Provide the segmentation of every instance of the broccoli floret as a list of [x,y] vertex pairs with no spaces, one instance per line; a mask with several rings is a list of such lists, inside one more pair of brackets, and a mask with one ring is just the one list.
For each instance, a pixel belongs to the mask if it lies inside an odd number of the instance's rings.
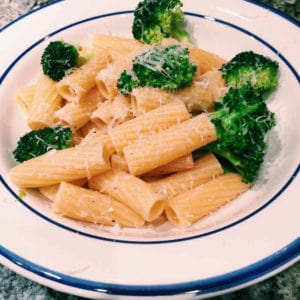
[[22,136],[17,143],[17,148],[13,152],[16,161],[22,162],[41,155],[51,150],[56,149],[62,149],[67,148],[73,146],[72,137],[72,130],[68,127],[56,126],[54,127],[47,127],[40,129],[31,131]]
[[258,171],[263,162],[266,149],[266,135],[269,130],[275,126],[275,117],[273,112],[269,111],[266,104],[263,100],[263,96],[250,86],[244,86],[239,89],[230,88],[227,94],[220,100],[215,103],[215,112],[210,114],[210,119],[216,128],[217,136],[217,140],[205,146],[205,149],[210,151],[219,156],[225,159],[234,167],[237,172],[241,174],[244,182],[251,183],[256,179]]
[[128,96],[133,89],[134,88],[138,86],[138,80],[136,79],[134,79],[134,74],[131,74],[133,73],[126,70],[124,70],[121,74],[118,80],[117,85],[118,90],[123,94],[127,96]]
[[250,85],[256,90],[263,93],[269,92],[273,90],[277,87],[278,83],[278,69],[279,67],[278,62],[274,61],[269,58],[251,51],[246,51],[238,54],[232,59],[227,63],[223,65],[220,69],[224,78],[226,82],[229,87],[237,88],[237,89],[245,85]]
[[165,38],[171,37],[179,41],[187,40],[190,41],[189,35],[185,28],[186,24],[183,12],[181,8],[183,5],[180,0],[144,0],[139,2],[134,12],[134,18],[132,28],[132,33],[135,39],[139,40],[147,44],[159,44]]
[[79,53],[77,48],[73,45],[67,43],[63,41],[54,41],[49,43],[49,45],[45,49],[42,55],[41,59],[41,63],[44,74],[46,75],[55,81],[61,80],[66,74],[70,70],[75,67],[79,66],[80,62]]
[[168,47],[160,46],[154,46],[149,50],[142,54],[137,56],[133,61],[132,72],[123,72],[120,77],[117,84],[119,91],[124,94],[128,94],[131,92],[132,88],[137,86],[142,87],[146,86],[160,88],[166,90],[173,91],[190,86],[197,70],[197,66],[189,61],[189,51],[188,49],[178,45],[173,45]]

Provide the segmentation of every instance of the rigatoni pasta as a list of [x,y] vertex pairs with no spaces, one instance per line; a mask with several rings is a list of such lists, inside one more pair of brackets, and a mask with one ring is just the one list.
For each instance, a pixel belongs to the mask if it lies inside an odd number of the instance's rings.
[[219,175],[223,174],[223,169],[220,163],[212,153],[206,153],[195,161],[193,168],[183,171],[177,172],[169,176],[156,180],[151,183],[152,188],[159,194],[163,195],[165,198],[169,199],[200,185],[211,180]]
[[114,61],[121,59],[133,52],[135,51],[142,46],[144,46],[139,41],[129,38],[125,38],[116,36],[108,35],[98,34],[93,37],[92,43],[92,47],[93,51],[97,51],[102,50],[106,51],[112,59]]
[[126,96],[120,94],[115,97],[115,99],[111,101],[106,101],[99,105],[97,109],[93,111],[90,120],[98,126],[104,125],[109,128],[113,127],[126,121],[132,118],[132,114],[131,110],[130,101]]
[[120,226],[139,227],[144,224],[143,218],[130,209],[125,205],[116,200],[112,197],[98,192],[67,183],[62,182],[55,197],[53,205],[53,209],[57,214],[78,220],[99,224],[112,225],[119,224]]
[[28,115],[28,126],[32,129],[37,129],[45,127],[54,124],[55,118],[55,112],[61,107],[62,101],[62,97],[58,94],[55,83],[53,80],[42,74],[39,78],[35,86],[32,102],[29,106]]
[[110,167],[109,156],[103,140],[97,139],[92,142],[84,143],[74,147],[61,150],[53,150],[42,155],[26,161],[14,167],[10,171],[10,175],[13,182],[19,187],[26,188],[40,187],[59,183],[63,181],[71,181],[83,178],[89,178],[94,175],[107,171]]
[[114,152],[115,154],[115,149],[109,136],[105,130],[94,130],[94,129],[89,131],[89,132],[81,142],[80,145],[82,147],[88,147],[92,146],[97,145],[102,147],[102,144],[105,152],[109,158],[111,157]]
[[[39,188],[39,192],[50,201],[54,201],[59,188],[60,188],[60,183],[58,184],[50,185],[41,187]],[[87,179],[85,178],[81,178],[83,179],[80,179],[70,182],[71,184],[79,186],[83,186],[87,183]]]
[[154,169],[147,173],[142,176],[152,177],[155,176],[168,174],[175,173],[185,170],[191,169],[195,167],[193,156],[192,154],[187,154],[175,160],[174,160],[167,164]]
[[205,145],[217,139],[215,128],[207,116],[203,114],[188,120],[178,125],[174,125],[167,129],[152,135],[136,141],[130,144],[123,149],[125,159],[128,165],[131,174],[136,175],[140,175],[148,172],[158,167],[166,164],[195,150],[200,147]]
[[215,100],[219,99],[224,96],[227,90],[224,80],[220,71],[216,70],[212,70],[207,72],[203,74],[196,80],[194,80],[191,86],[181,90],[178,90],[175,94],[176,98],[180,99],[187,107],[190,112],[194,112],[212,111],[214,104]]
[[173,93],[168,92],[161,89],[150,87],[137,87],[132,90],[131,95],[131,103],[134,115],[139,116],[145,114],[145,113],[169,103],[173,102],[178,101]]
[[243,183],[240,175],[232,173],[227,173],[207,182],[195,188],[168,200],[166,204],[166,214],[169,221],[173,223],[176,227],[185,228],[189,226],[220,207],[224,205],[242,193],[249,189],[249,184]]
[[94,112],[104,99],[99,92],[97,88],[94,88],[87,93],[87,94],[82,97],[82,101],[74,102],[69,102],[61,108],[54,113],[55,117],[57,120],[57,122],[70,127],[75,131],[81,128],[91,120],[91,116],[93,112]]
[[77,102],[93,88],[96,84],[95,76],[100,70],[105,69],[111,60],[110,56],[104,51],[96,51],[93,57],[84,64],[80,68],[76,69],[57,83],[57,88],[58,92],[62,97],[68,101]]
[[124,147],[137,140],[141,139],[145,136],[151,135],[152,133],[166,129],[173,125],[177,124],[181,122],[190,118],[190,115],[187,110],[185,106],[182,102],[178,101],[178,102],[171,103],[158,108],[138,117],[123,123],[116,127],[108,130],[108,133],[116,150],[118,154],[122,154]]
[[199,76],[207,72],[215,69],[219,69],[225,62],[226,64],[226,60],[219,56],[214,53],[195,47],[191,47],[189,48],[190,52],[190,59],[197,64],[198,68],[197,67],[196,81],[198,77]]
[[93,176],[89,181],[89,187],[92,189],[97,190],[110,195],[129,207],[142,216],[146,221],[150,222],[158,218],[162,213],[164,209],[164,197],[156,194],[152,188],[151,185],[139,178],[120,170],[113,169],[101,175]]

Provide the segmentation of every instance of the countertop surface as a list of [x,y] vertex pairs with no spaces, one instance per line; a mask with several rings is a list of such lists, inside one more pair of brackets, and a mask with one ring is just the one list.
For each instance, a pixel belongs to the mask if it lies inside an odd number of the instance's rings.
[[[257,300],[275,300],[279,299],[288,300],[300,300],[300,261],[286,270],[271,278],[241,290],[214,298],[214,300],[246,300],[250,299]],[[17,274],[5,267],[0,265],[0,300],[29,299],[60,299],[75,300],[84,299],[79,297],[62,293],[38,284],[27,279]],[[52,1],[34,0],[21,1],[19,0],[0,0],[0,29],[5,25],[31,10],[51,2]],[[300,0],[261,0],[257,2],[273,8],[297,21],[300,21]]]

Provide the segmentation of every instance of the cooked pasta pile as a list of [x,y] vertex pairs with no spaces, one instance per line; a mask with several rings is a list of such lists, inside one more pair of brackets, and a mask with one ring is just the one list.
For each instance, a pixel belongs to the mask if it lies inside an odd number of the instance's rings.
[[[206,152],[195,160],[191,152],[217,139],[216,131],[206,114],[202,113],[212,111],[214,100],[223,96],[226,92],[226,86],[218,68],[226,61],[217,55],[189,45],[191,61],[197,65],[197,71],[191,86],[174,92],[170,92],[150,87],[136,87],[128,97],[120,93],[117,88],[117,81],[122,71],[130,68],[133,58],[149,47],[133,39],[101,35],[97,35],[92,39],[92,58],[56,83],[41,73],[35,84],[18,90],[17,99],[28,113],[28,126],[32,129],[38,129],[59,124],[70,127],[73,132],[75,147],[59,150],[52,150],[42,155],[24,162],[12,168],[10,174],[13,181],[19,188],[38,188],[43,195],[53,202],[53,210],[60,215],[82,221],[110,225],[117,224],[121,226],[138,227],[154,221],[164,214],[174,226],[185,228],[191,225],[248,189],[249,185],[242,182],[240,175],[233,173],[224,174],[221,165],[212,153]],[[176,42],[170,39],[162,41],[165,46]]]

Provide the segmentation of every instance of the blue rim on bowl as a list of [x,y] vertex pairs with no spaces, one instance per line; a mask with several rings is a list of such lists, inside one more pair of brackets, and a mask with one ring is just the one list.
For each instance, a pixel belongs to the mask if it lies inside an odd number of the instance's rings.
[[[230,289],[255,280],[282,268],[299,259],[300,251],[300,237],[278,251],[260,261],[235,271],[210,278],[176,284],[162,285],[122,285],[91,281],[74,277],[57,272],[36,264],[1,246],[0,247],[0,255],[17,266],[45,279],[57,282],[68,286],[96,292],[102,292],[115,295],[141,296],[173,295],[190,292],[194,295],[202,295]],[[263,205],[251,213],[233,223],[213,231],[202,234],[189,237],[162,241],[132,241],[111,239],[80,232],[50,219],[46,216],[40,213],[17,196],[1,175],[1,182],[8,191],[26,207],[39,216],[47,221],[64,229],[84,235],[88,237],[100,239],[113,242],[142,244],[149,243],[162,243],[179,242],[188,239],[192,239],[199,238],[225,230],[242,222],[260,212],[279,197],[289,186],[299,172],[300,166],[298,165],[295,171],[290,176],[287,182]],[[250,36],[269,48],[273,52],[282,60],[292,73],[298,82],[300,82],[300,77],[291,63],[270,44],[258,36],[240,27],[226,21],[219,19],[214,19],[214,21],[239,31]],[[44,40],[44,38],[34,43],[12,62],[0,78],[0,84],[4,81],[6,77],[17,62],[25,55]],[[82,20],[59,29],[51,33],[50,36],[81,23],[90,21],[96,18],[102,18],[114,15],[132,13],[132,11],[122,11],[109,14],[102,15]],[[2,28],[0,32],[14,23],[27,16],[39,10],[62,1],[58,0],[44,6],[25,15]],[[280,13],[276,10],[271,10],[275,13],[278,14],[292,22],[296,25],[299,25],[296,21]],[[187,12],[186,14],[193,17],[202,18],[206,18],[206,16]],[[253,1],[244,0],[264,8],[268,7]]]

